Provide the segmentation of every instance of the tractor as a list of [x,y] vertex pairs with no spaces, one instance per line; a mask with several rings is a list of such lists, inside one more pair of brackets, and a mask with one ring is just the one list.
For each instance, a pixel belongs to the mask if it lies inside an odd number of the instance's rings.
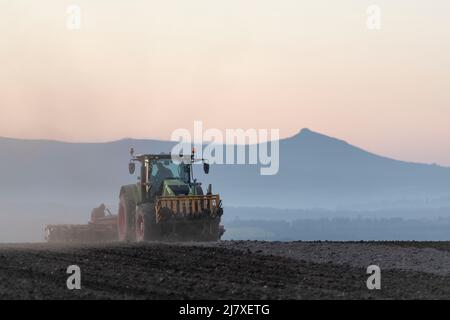
[[90,222],[86,225],[52,225],[46,226],[46,239],[50,242],[88,242],[117,240],[131,242],[156,241],[218,241],[225,231],[220,223],[223,212],[222,203],[219,194],[213,194],[211,184],[204,193],[202,186],[194,177],[194,164],[198,163],[202,164],[205,174],[209,173],[209,163],[204,159],[196,159],[194,149],[189,156],[178,155],[174,157],[170,154],[143,154],[135,155],[132,147],[130,151],[131,158],[128,168],[130,174],[135,174],[137,162],[139,166],[139,175],[137,184],[124,185],[120,188],[119,199],[119,207],[117,215],[103,213],[104,205],[100,213],[98,208],[93,210]]
[[204,173],[209,174],[209,164],[203,159],[195,159],[193,151],[187,158],[181,155],[175,159],[169,154],[149,154],[135,155],[132,148],[130,152],[132,158],[129,164],[129,173],[134,174],[136,161],[140,166],[140,172],[137,184],[126,185],[121,187],[118,217],[118,236],[121,241],[174,240],[195,240],[212,241],[219,240],[224,231],[220,224],[220,220],[223,213],[222,203],[218,194],[212,194],[211,185],[210,184],[205,195],[199,182],[194,177],[193,173],[194,163],[202,161]]

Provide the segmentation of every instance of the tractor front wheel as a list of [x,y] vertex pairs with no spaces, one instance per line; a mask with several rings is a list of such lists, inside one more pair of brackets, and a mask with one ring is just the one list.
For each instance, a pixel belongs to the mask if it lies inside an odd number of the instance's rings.
[[136,241],[140,242],[152,240],[157,240],[158,236],[157,230],[156,219],[154,212],[154,208],[148,204],[144,204],[137,207],[136,218],[136,228],[135,226],[136,234]]

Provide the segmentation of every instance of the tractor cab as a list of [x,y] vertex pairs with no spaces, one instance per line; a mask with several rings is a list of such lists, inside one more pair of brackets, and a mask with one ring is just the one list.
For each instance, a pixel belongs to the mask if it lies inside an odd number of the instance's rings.
[[201,184],[194,179],[192,165],[197,162],[202,162],[205,173],[209,173],[209,164],[203,159],[195,159],[194,152],[187,157],[180,155],[175,162],[170,154],[154,154],[134,155],[134,149],[130,151],[132,158],[129,167],[130,174],[133,174],[135,170],[134,162],[140,162],[141,167],[139,179],[140,191],[140,196],[141,202],[154,202],[157,197],[165,196],[196,195],[203,195]]
[[156,196],[167,196],[188,195],[193,193],[193,189],[194,187],[191,182],[191,166],[183,163],[176,164],[172,160],[162,159],[154,160],[150,163],[151,168],[149,180],[150,186],[150,197],[153,198]]

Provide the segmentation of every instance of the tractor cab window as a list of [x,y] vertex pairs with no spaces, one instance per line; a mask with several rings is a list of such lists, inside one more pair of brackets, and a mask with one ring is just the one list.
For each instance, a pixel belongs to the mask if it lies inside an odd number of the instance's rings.
[[187,166],[184,164],[176,164],[169,160],[157,160],[152,162],[151,179],[156,182],[161,182],[167,179],[173,179],[180,180],[185,182],[189,182],[189,172]]

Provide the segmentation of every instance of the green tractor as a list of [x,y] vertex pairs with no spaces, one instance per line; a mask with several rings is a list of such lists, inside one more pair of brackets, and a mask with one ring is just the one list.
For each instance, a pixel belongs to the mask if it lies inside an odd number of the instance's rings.
[[156,240],[183,241],[218,241],[224,233],[224,229],[220,222],[223,213],[222,202],[218,194],[212,194],[211,184],[204,193],[201,184],[193,177],[193,165],[199,162],[203,164],[203,169],[206,175],[209,171],[209,164],[203,159],[194,159],[194,149],[190,156],[180,156],[174,160],[170,154],[150,154],[134,155],[134,150],[130,149],[131,159],[129,166],[129,173],[134,175],[136,162],[140,164],[140,172],[137,184],[121,186],[119,209],[117,221],[118,236],[120,241],[134,241],[138,242]]

